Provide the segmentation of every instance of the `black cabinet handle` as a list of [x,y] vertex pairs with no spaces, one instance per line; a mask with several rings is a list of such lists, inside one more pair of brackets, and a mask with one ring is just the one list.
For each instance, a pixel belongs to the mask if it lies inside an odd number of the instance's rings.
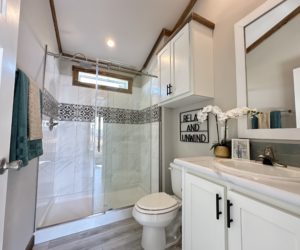
[[172,89],[172,85],[170,84],[168,84],[167,87],[167,96],[171,94],[172,94],[171,87]]
[[227,228],[231,228],[230,227],[231,222],[233,222],[233,219],[231,219],[230,212],[230,208],[233,204],[229,201],[231,200],[227,200]]
[[173,85],[169,84],[169,94],[172,94],[172,86]]
[[219,201],[223,198],[218,194],[216,194],[216,219],[219,220],[220,216],[222,213],[220,210],[219,205]]

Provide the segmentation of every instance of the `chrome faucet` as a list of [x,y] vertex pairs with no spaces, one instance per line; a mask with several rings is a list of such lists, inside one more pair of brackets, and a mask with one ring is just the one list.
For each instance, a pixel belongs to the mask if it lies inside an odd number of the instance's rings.
[[267,146],[264,150],[264,154],[258,156],[258,159],[261,160],[264,165],[277,166],[286,168],[287,166],[287,165],[276,162],[273,150],[271,146]]

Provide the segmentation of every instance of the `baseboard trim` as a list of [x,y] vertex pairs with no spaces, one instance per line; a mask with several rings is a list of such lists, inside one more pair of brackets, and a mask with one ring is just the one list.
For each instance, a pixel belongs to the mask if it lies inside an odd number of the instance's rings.
[[25,249],[26,250],[32,250],[34,246],[34,235],[33,235],[27,245]]
[[132,216],[132,205],[128,208],[124,208],[124,209],[108,211],[104,214],[99,214],[93,215],[83,219],[78,220],[57,225],[41,229],[38,229],[35,233],[35,244],[39,244],[55,239],[84,231],[101,226],[109,224],[126,219],[131,218]]

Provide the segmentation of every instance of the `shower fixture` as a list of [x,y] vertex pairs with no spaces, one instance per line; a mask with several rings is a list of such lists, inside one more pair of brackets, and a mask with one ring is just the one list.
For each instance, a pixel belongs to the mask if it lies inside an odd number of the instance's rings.
[[72,58],[72,59],[76,59],[79,55],[80,56],[82,57],[78,59],[84,58],[84,60],[80,60],[79,65],[83,68],[88,68],[92,67],[92,63],[88,61],[87,57],[82,53],[75,53]]
[[[94,67],[98,65],[100,67],[98,68],[103,68],[108,69],[113,71],[127,73],[142,76],[150,77],[154,78],[158,78],[158,76],[150,74],[149,73],[138,70],[137,69],[123,64],[105,60],[101,60],[89,59],[83,54],[81,53],[77,53],[72,56],[73,55],[66,54],[60,53],[62,54],[56,54],[47,50],[47,46],[46,49],[46,54],[52,56],[56,58],[61,58],[67,60],[74,61],[72,62],[77,62],[83,67],[87,68]],[[82,57],[78,57],[79,55],[84,56]]]
[[51,117],[49,120],[49,122],[47,122],[47,126],[48,126],[50,131],[52,131],[54,127],[58,125],[58,122],[54,122],[54,119]]

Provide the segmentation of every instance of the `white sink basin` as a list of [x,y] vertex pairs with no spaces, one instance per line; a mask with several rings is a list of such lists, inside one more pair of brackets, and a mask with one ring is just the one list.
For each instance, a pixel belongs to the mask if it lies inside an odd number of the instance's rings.
[[249,177],[260,178],[264,178],[296,182],[300,182],[300,168],[290,167],[285,168],[281,167],[264,165],[258,162],[252,161],[247,161],[227,159],[218,159],[215,163],[215,167],[220,170],[226,172],[242,175],[246,175]]

